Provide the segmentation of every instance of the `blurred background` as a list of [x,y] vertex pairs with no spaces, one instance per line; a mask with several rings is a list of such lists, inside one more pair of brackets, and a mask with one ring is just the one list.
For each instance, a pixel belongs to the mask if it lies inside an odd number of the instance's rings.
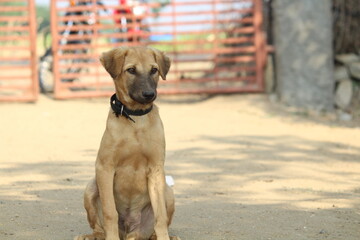
[[157,1],[133,0],[55,0],[19,1],[1,1],[0,44],[2,49],[0,57],[0,101],[36,101],[39,93],[50,94],[58,99],[85,97],[108,96],[113,92],[111,80],[99,64],[98,57],[102,52],[115,47],[124,46],[147,45],[167,52],[173,63],[168,81],[161,84],[159,91],[163,94],[193,93],[197,94],[236,93],[267,93],[284,103],[307,109],[326,110],[339,109],[345,114],[356,115],[355,109],[359,101],[359,5],[356,0],[308,1],[297,2],[288,0],[284,1],[258,0],[194,1],[180,0],[176,1],[162,0]]

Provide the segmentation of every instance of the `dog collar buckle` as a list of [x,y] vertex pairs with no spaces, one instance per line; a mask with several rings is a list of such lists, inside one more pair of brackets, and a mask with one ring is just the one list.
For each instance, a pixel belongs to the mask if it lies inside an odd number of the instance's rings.
[[125,105],[120,101],[117,99],[116,94],[113,94],[111,98],[110,99],[110,104],[112,109],[116,116],[116,117],[123,116],[128,119],[135,123],[135,122],[130,116],[130,115],[139,116],[145,115],[151,111],[153,106],[145,110],[133,110],[127,109]]
[[123,116],[124,105],[121,106],[120,116]]

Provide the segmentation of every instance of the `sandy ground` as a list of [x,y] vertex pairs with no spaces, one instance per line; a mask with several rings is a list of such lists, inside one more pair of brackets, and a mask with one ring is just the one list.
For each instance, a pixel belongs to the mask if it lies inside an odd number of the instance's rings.
[[[184,240],[262,240],[275,239],[291,240],[320,239],[343,240],[360,240],[360,123],[352,123],[347,126],[319,117],[310,117],[300,113],[290,113],[268,102],[265,95],[232,95],[214,97],[201,101],[185,101],[186,98],[162,98],[158,99],[167,139],[167,174],[174,176],[177,211],[170,231]],[[75,235],[90,232],[82,204],[82,196],[85,185],[94,174],[94,163],[109,107],[107,99],[56,101],[42,95],[36,104],[0,104],[0,240],[16,239],[53,240],[72,239]]]

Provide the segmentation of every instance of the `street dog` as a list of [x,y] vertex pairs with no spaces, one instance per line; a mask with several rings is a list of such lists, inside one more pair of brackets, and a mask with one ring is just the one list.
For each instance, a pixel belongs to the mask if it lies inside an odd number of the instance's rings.
[[77,236],[76,240],[168,240],[181,240],[177,237],[169,237],[168,229],[174,213],[174,197],[172,189],[166,185],[164,169],[165,151],[165,142],[163,126],[157,106],[153,102],[157,96],[157,85],[160,77],[165,80],[170,67],[170,60],[164,53],[155,49],[143,47],[122,47],[103,53],[100,60],[103,66],[113,79],[116,93],[111,97],[111,106],[106,125],[106,129],[102,138],[95,165],[95,178],[87,185],[84,196],[84,204],[90,226],[93,230],[92,234]]

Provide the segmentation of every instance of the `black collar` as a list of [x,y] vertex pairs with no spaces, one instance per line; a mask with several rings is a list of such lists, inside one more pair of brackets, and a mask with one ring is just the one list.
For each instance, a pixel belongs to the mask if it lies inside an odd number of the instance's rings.
[[124,104],[117,99],[116,94],[114,94],[111,96],[110,103],[111,107],[114,112],[116,116],[116,117],[123,116],[132,121],[135,123],[135,121],[129,116],[132,115],[137,116],[141,116],[146,114],[150,112],[152,110],[153,106],[152,106],[145,110],[131,110],[127,108],[126,107]]

